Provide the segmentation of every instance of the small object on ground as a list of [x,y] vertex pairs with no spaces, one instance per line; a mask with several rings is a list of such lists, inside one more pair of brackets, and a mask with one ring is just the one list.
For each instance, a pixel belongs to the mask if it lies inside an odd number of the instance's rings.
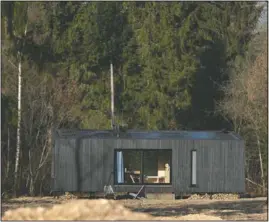
[[64,198],[67,199],[76,199],[79,197],[70,192],[65,192]]
[[115,199],[118,200],[124,200],[129,199],[133,199],[133,196],[132,196],[127,193],[128,194],[125,194],[117,195]]
[[115,199],[115,194],[113,189],[111,185],[106,186],[108,185],[104,186],[104,197],[108,199]]
[[144,197],[145,190],[145,186],[143,185],[137,193],[138,194],[132,193],[127,193],[135,199],[142,199],[140,198]]

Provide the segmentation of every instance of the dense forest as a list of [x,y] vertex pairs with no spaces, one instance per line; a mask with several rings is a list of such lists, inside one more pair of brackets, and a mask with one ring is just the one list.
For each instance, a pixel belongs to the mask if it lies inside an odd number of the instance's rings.
[[1,2],[1,45],[2,49],[1,84],[1,137],[2,195],[13,194],[17,195],[28,194],[32,195],[47,194],[50,188],[50,171],[51,139],[53,128],[64,128],[110,129],[110,62],[114,68],[115,100],[115,110],[118,123],[127,124],[129,129],[162,130],[220,130],[224,128],[238,132],[246,141],[246,175],[248,187],[258,192],[267,192],[268,138],[267,121],[267,28],[256,28],[264,7],[256,2],[82,2],[6,2]]

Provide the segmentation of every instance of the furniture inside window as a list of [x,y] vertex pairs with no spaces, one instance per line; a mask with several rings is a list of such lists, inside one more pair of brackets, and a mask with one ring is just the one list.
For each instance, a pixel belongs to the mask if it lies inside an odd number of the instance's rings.
[[115,160],[115,164],[116,170],[115,180],[117,184],[171,184],[171,168],[172,150],[129,150],[116,150]]

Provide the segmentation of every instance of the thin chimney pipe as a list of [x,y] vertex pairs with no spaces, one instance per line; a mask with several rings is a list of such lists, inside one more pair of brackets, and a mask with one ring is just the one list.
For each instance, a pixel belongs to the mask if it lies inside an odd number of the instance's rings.
[[111,73],[110,71],[111,87],[111,124],[112,130],[113,130],[115,126],[114,119],[114,86],[113,71],[113,66],[112,61],[110,65],[110,69]]

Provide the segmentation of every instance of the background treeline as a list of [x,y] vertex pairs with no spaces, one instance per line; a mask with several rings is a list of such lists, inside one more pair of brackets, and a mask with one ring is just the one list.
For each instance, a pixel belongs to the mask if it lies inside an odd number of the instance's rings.
[[[105,129],[110,128],[110,62],[113,62],[115,83],[115,105],[118,122],[127,124],[130,129],[146,129],[171,130],[175,129],[218,130],[225,128],[239,132],[246,141],[246,177],[255,184],[254,189],[267,186],[267,27],[257,31],[257,24],[263,9],[261,5],[255,2],[1,2],[2,75],[1,102],[1,135],[2,193],[6,194],[16,190],[18,194],[45,194],[49,192],[50,180],[51,137],[53,128],[84,128]],[[17,144],[19,75],[21,75],[21,118],[20,124],[21,142]]]

